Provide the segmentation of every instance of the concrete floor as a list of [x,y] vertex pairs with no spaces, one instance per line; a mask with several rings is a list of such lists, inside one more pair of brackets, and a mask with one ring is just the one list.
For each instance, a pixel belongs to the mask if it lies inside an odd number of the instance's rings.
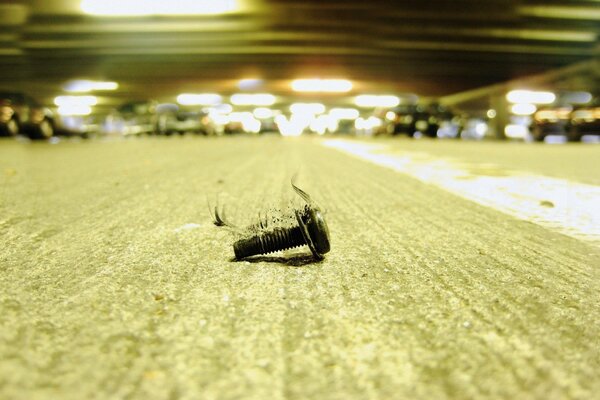
[[[266,138],[152,138],[120,142],[0,143],[0,399],[307,399],[442,399],[446,398],[591,399],[600,394],[600,249],[591,245],[473,203],[400,174],[322,147],[317,140]],[[243,262],[232,262],[232,233],[212,225],[205,201],[219,197],[237,223],[251,222],[260,213],[287,206],[293,197],[288,180],[298,172],[298,184],[326,209],[333,249],[322,263],[312,263],[304,249]],[[402,148],[477,162],[480,157],[503,166],[598,184],[600,146],[538,146],[470,143],[397,141]]]

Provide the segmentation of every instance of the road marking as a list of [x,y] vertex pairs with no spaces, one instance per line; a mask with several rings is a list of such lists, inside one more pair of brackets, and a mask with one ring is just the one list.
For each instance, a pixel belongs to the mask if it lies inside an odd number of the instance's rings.
[[398,152],[385,145],[364,143],[352,140],[324,140],[324,145],[378,165],[409,175],[423,182],[431,184],[464,198],[524,220],[530,221],[565,234],[600,246],[600,187],[598,186],[516,171],[507,171],[490,164],[467,164],[447,159],[436,158],[422,153]]

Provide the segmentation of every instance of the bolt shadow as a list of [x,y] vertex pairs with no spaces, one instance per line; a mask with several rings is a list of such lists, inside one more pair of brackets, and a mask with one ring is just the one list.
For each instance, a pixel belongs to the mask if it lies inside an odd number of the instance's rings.
[[251,263],[260,263],[264,262],[269,263],[277,263],[282,264],[288,266],[296,267],[300,267],[305,266],[311,264],[317,264],[323,262],[310,255],[306,255],[295,255],[287,257],[277,256],[254,256],[246,258],[239,260],[235,258],[231,259],[232,262],[238,262],[243,261]]

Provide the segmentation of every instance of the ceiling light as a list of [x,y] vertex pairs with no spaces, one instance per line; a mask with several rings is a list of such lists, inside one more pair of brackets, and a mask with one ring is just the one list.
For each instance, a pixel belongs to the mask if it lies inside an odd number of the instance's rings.
[[221,103],[222,99],[221,95],[211,93],[197,94],[183,93],[185,94],[180,94],[177,98],[177,102],[182,105],[194,106],[195,105],[217,105]]
[[84,105],[69,104],[67,105],[63,105],[58,108],[58,114],[65,116],[86,116],[91,114],[92,110],[90,106]]
[[525,116],[527,115],[531,115],[537,111],[537,107],[533,104],[527,103],[517,103],[519,104],[514,104],[511,108],[512,113],[516,115],[521,115]]
[[82,93],[96,91],[110,91],[118,89],[119,85],[115,82],[103,81],[79,80],[74,80],[67,83],[63,88],[66,92],[75,92]]
[[549,104],[553,103],[556,99],[555,93],[544,91],[516,90],[514,90],[507,93],[506,98],[509,102],[514,103],[520,103],[543,104]]
[[590,102],[593,98],[592,94],[588,92],[569,92],[564,94],[561,98],[562,101],[567,103],[576,104],[585,104]]
[[94,96],[57,96],[54,101],[55,105],[59,106],[92,106],[97,104],[97,98]]
[[297,92],[317,92],[340,93],[348,92],[352,89],[353,85],[349,80],[341,79],[300,79],[292,81],[292,89]]
[[164,15],[172,16],[177,15],[211,15],[231,12],[237,10],[237,5],[235,0],[179,0],[175,1],[155,0],[81,0],[81,8],[84,13],[101,16],[141,16]]
[[294,114],[308,114],[312,115],[324,113],[325,111],[325,106],[320,103],[295,103],[290,106],[290,111]]
[[360,107],[365,107],[369,108],[374,107],[385,107],[389,108],[398,106],[400,104],[400,100],[397,96],[387,95],[360,95],[355,98],[355,104]]
[[260,94],[235,94],[231,96],[231,103],[235,105],[242,106],[269,106],[274,104],[276,100],[275,96],[270,94],[262,93]]
[[244,90],[253,90],[257,89],[262,86],[264,82],[260,79],[249,78],[247,79],[243,79],[239,81],[238,85],[239,89]]

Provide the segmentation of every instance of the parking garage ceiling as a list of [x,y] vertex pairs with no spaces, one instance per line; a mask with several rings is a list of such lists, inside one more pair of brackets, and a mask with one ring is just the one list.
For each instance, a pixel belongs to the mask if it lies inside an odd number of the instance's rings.
[[[204,91],[231,93],[239,90],[237,83],[244,78],[260,78],[266,82],[262,90],[286,95],[291,79],[304,77],[351,78],[355,92],[417,93],[422,96],[443,96],[596,59],[599,53],[600,1],[507,0],[399,1],[371,0],[228,0],[234,7],[223,14],[205,15],[157,15],[135,16],[91,15],[79,0],[31,0],[27,1],[0,1],[0,86],[4,89],[25,91],[43,99],[52,99],[68,80],[80,78],[117,81],[121,87],[110,100],[117,102],[127,99],[169,98],[179,93]],[[600,73],[594,67],[568,79],[569,89],[598,91]]]

